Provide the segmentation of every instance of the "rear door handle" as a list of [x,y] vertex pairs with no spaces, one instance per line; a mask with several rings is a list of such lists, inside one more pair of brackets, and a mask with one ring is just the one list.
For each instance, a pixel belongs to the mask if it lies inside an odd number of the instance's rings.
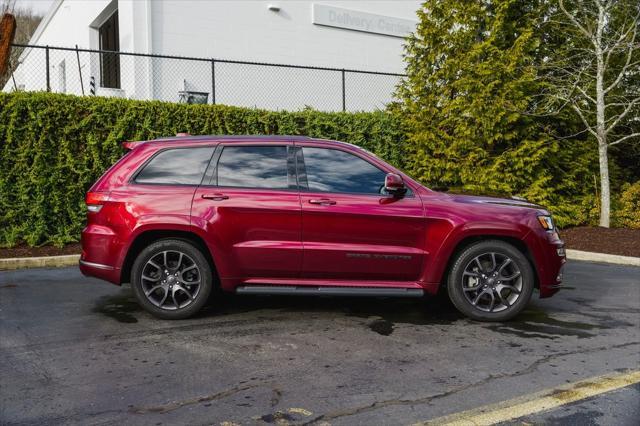
[[220,193],[206,193],[202,194],[201,198],[206,199],[217,201],[220,201],[230,199],[228,198],[230,197]]
[[336,203],[336,201],[324,198],[322,199],[310,199],[309,202],[310,204],[325,205],[335,205]]

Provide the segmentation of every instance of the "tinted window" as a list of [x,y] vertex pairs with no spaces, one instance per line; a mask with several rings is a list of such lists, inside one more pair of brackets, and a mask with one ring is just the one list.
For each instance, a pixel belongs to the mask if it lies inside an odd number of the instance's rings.
[[171,149],[163,151],[156,155],[144,168],[137,176],[135,180],[138,183],[171,184],[199,185],[213,152],[213,148],[182,148],[178,149]]
[[225,146],[218,162],[217,173],[217,182],[219,186],[253,188],[286,189],[290,187],[287,170],[287,147],[283,146]]
[[386,173],[364,160],[347,152],[331,149],[303,147],[303,154],[306,171],[306,178],[309,190],[314,191],[346,193],[380,194],[384,187]]

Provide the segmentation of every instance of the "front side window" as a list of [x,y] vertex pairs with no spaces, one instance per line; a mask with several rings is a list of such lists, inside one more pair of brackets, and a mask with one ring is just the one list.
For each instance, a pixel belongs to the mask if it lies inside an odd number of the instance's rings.
[[154,157],[149,162],[138,174],[135,179],[135,183],[150,184],[167,184],[198,185],[200,184],[208,164],[213,153],[214,148],[178,148],[176,149],[169,149],[161,152]]
[[287,151],[287,146],[225,146],[218,161],[217,172],[217,185],[227,187],[281,189],[295,188],[295,182],[290,182],[288,170]]
[[370,163],[352,154],[340,150],[310,147],[302,147],[307,183],[309,191],[323,192],[369,194],[383,194],[386,173]]

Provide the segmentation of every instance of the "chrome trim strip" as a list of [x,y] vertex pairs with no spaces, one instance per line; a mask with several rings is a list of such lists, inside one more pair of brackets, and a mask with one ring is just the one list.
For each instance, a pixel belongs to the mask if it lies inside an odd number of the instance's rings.
[[246,285],[235,288],[236,294],[255,294],[288,295],[316,295],[339,296],[359,296],[382,297],[422,297],[424,293],[423,289],[403,288],[393,288],[379,287],[375,288],[367,287],[334,287],[328,286],[324,287],[308,286],[287,286],[265,285]]
[[81,265],[90,267],[98,269],[109,270],[114,270],[115,268],[111,266],[97,263],[89,262],[82,260],[78,261]]

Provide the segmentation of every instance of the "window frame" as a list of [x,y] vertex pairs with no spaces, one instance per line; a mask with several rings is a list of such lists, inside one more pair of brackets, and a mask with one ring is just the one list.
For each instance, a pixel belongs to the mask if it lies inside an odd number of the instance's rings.
[[[140,165],[136,171],[131,176],[128,183],[134,185],[170,186],[193,187],[198,187],[202,185],[211,165],[211,162],[217,150],[217,146],[211,145],[206,145],[202,146],[198,145],[193,146],[175,146],[162,148],[156,151]],[[140,173],[159,155],[164,152],[171,150],[182,150],[185,149],[211,149],[213,150],[205,168],[203,175],[199,183],[192,184],[180,183],[168,183],[146,182],[138,182],[137,179]]]
[[[394,198],[394,194],[383,194],[381,193],[375,194],[367,192],[344,192],[328,191],[310,190],[308,184],[308,179],[306,171],[306,163],[304,157],[303,148],[313,148],[340,151],[353,156],[368,163],[382,172],[385,176],[389,173],[395,173],[400,174],[394,170],[390,171],[371,161],[367,158],[347,149],[340,149],[343,147],[333,146],[321,146],[313,144],[296,144],[296,176],[303,176],[306,183],[306,187],[299,184],[300,192],[305,193],[334,194],[360,196],[367,196],[379,198]],[[404,178],[407,191],[401,198],[411,198],[415,197],[413,188],[407,184]]]
[[[257,143],[253,142],[249,143],[238,142],[228,143],[220,143],[217,147],[212,157],[210,165],[211,170],[206,170],[205,175],[208,180],[200,185],[204,186],[219,188],[223,188],[231,190],[277,191],[294,192],[299,192],[300,188],[296,171],[295,154],[295,147],[292,143],[284,141]],[[223,152],[226,147],[282,147],[286,148],[286,160],[287,182],[291,185],[287,188],[271,188],[259,187],[237,186],[226,186],[218,185],[218,177],[219,163]]]

